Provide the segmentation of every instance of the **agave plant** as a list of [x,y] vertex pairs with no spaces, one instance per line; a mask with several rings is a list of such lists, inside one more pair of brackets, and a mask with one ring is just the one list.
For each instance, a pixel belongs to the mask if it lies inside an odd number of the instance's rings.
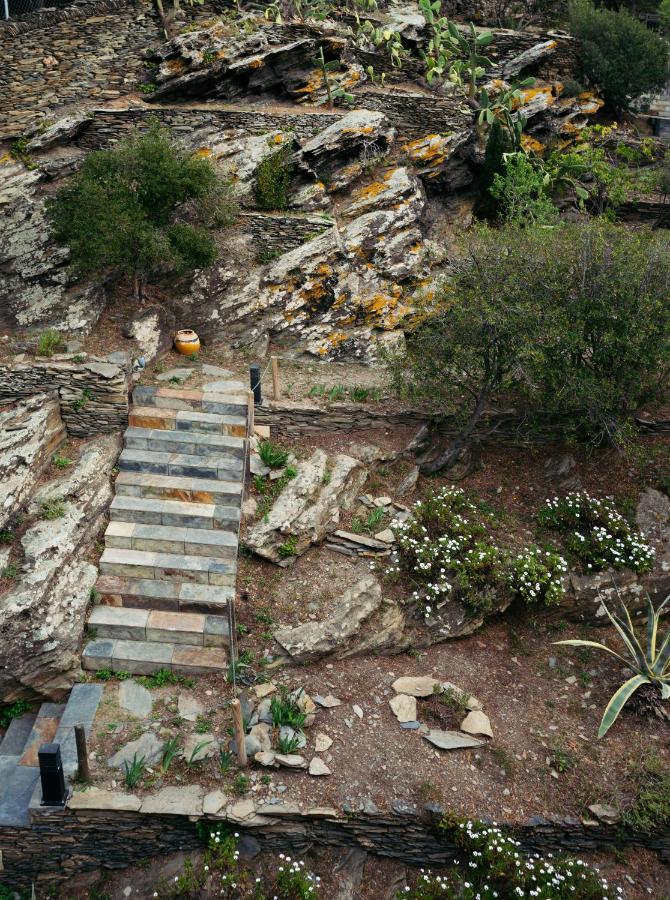
[[651,599],[647,596],[648,613],[647,620],[646,650],[642,645],[625,604],[621,602],[625,617],[625,621],[605,608],[607,615],[615,627],[628,652],[627,658],[601,643],[587,640],[567,640],[554,642],[563,645],[601,649],[615,657],[634,673],[614,694],[605,709],[598,733],[599,738],[604,736],[617,718],[629,698],[643,685],[648,684],[660,690],[662,700],[670,700],[670,627],[662,640],[659,636],[660,619],[664,609],[670,601],[669,594],[658,608],[654,609]]

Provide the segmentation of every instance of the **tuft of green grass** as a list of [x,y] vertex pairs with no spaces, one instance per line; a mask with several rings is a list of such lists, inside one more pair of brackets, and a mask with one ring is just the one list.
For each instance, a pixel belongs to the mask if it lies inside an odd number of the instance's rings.
[[55,454],[52,458],[52,463],[55,467],[59,469],[63,469],[67,468],[73,464],[73,460],[66,456]]
[[185,687],[192,687],[195,683],[193,678],[177,674],[167,669],[161,669],[150,675],[141,677],[136,680],[148,689],[153,689],[163,687],[167,685],[182,685]]
[[283,467],[286,463],[289,456],[289,452],[275,444],[271,441],[266,439],[260,442],[258,449],[259,455],[263,463],[270,468],[274,469]]
[[143,756],[138,759],[136,752],[131,763],[125,762],[124,765],[124,779],[126,786],[130,789],[134,788],[140,780],[144,772],[145,766],[145,757]]
[[248,792],[251,786],[250,778],[242,773],[240,773],[233,778],[232,787],[233,792],[238,796],[245,796]]
[[40,509],[41,511],[41,518],[48,520],[54,520],[62,517],[65,515],[66,509],[63,499],[59,497],[52,497],[42,502]]
[[53,329],[49,329],[40,335],[37,348],[39,356],[51,357],[56,353],[65,349],[65,344],[61,335]]
[[634,772],[637,793],[632,803],[623,813],[623,824],[633,830],[648,833],[657,833],[670,826],[670,770],[666,763],[657,752],[653,751],[638,770]]

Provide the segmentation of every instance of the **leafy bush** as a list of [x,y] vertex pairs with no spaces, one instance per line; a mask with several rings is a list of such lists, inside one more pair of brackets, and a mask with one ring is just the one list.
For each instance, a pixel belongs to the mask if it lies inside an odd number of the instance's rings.
[[647,572],[652,568],[655,554],[653,548],[644,543],[643,535],[635,531],[616,509],[612,498],[595,498],[584,492],[573,492],[564,497],[549,499],[539,511],[538,518],[540,524],[564,533],[565,546],[585,567],[587,571],[600,571],[611,567],[615,569],[628,568],[637,572]]
[[668,74],[668,49],[663,39],[623,9],[615,11],[601,7],[597,8],[588,0],[572,0],[569,7],[570,30],[580,43],[578,58],[584,75],[599,87],[606,101],[618,109],[627,109],[631,101],[645,93],[664,87]]
[[281,147],[278,152],[264,159],[257,168],[254,187],[254,194],[257,205],[263,210],[282,210],[288,208],[292,174],[291,155],[291,146]]
[[507,155],[503,163],[503,172],[494,175],[492,184],[489,189],[491,194],[500,204],[501,219],[506,222],[517,225],[543,225],[554,224],[558,219],[558,212],[547,193],[547,182],[541,167],[535,166],[522,150],[521,152]]
[[19,700],[9,705],[0,707],[0,728],[8,728],[12,720],[21,716],[30,710],[31,704],[24,700]]
[[478,519],[482,514],[462,490],[451,487],[432,494],[415,504],[410,518],[395,528],[398,549],[394,559],[418,586],[411,597],[428,618],[433,609],[452,597],[461,601],[473,612],[490,612],[497,598],[508,592],[528,603],[558,604],[563,592],[562,579],[567,567],[565,560],[555,553],[544,553],[535,547],[528,548],[523,554],[514,555],[496,546],[487,535],[486,529]]
[[56,331],[49,329],[40,335],[37,348],[39,356],[51,357],[56,353],[63,350],[66,346],[62,336]]
[[[519,897],[551,898],[555,900],[611,900],[621,894],[600,877],[597,869],[592,868],[579,859],[568,857],[555,858],[550,853],[546,858],[536,854],[524,856],[520,843],[507,835],[498,826],[475,821],[455,823],[446,817],[439,825],[440,830],[461,849],[460,867],[462,877],[449,879],[445,888],[429,893],[402,892],[397,896],[429,900],[445,896],[448,900],[499,897],[508,900]],[[425,883],[439,886],[439,880],[428,873]],[[420,878],[418,889],[422,890]]]
[[[580,225],[566,224],[550,229],[480,228],[470,242],[448,284],[436,284],[434,294],[418,312],[403,348],[384,354],[396,393],[420,403],[438,415],[455,414],[460,433],[452,446],[456,450],[470,439],[493,396],[502,396],[527,411],[523,427],[528,430],[548,416],[559,417],[565,435],[591,443],[622,443],[633,414],[640,405],[662,397],[667,390],[670,365],[670,303],[670,239],[656,232],[632,232],[622,227],[599,221]],[[435,462],[435,470],[448,461],[450,451]]]
[[211,264],[215,256],[214,242],[199,225],[218,226],[230,223],[236,213],[229,183],[221,180],[210,160],[191,154],[173,142],[168,132],[157,125],[145,132],[136,132],[110,150],[95,151],[87,156],[78,172],[50,201],[48,208],[56,239],[70,248],[71,261],[80,275],[98,275],[110,271],[132,276],[135,298],[141,299],[144,281],[152,275],[172,271],[181,272]]

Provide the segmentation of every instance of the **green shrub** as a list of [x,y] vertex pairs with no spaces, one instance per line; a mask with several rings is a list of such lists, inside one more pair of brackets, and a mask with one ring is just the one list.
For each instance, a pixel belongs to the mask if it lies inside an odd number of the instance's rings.
[[40,509],[42,518],[48,520],[54,520],[62,517],[65,515],[66,509],[63,499],[59,497],[52,497],[42,502]]
[[543,225],[554,224],[558,219],[558,212],[547,193],[547,184],[541,167],[535,166],[523,151],[507,155],[503,163],[503,171],[494,175],[490,191],[491,195],[499,202],[501,220],[514,225]]
[[214,243],[201,227],[225,225],[234,219],[235,207],[229,183],[222,181],[211,161],[191,154],[173,142],[168,131],[156,125],[145,132],[136,132],[110,150],[95,151],[86,156],[80,169],[49,202],[48,210],[56,239],[69,247],[72,264],[80,275],[98,275],[111,271],[131,276],[135,298],[141,299],[144,281],[152,275],[174,271],[181,272],[209,265],[215,257]]
[[570,29],[580,44],[577,56],[584,75],[599,87],[606,101],[617,109],[627,109],[632,101],[646,93],[663,87],[668,77],[668,49],[664,40],[624,9],[614,10],[596,7],[588,0],[572,0],[569,7]]
[[266,157],[257,168],[254,187],[254,194],[257,205],[263,210],[282,210],[288,208],[292,173],[292,165],[290,161],[292,151],[290,146],[286,146],[270,156]]
[[19,700],[9,705],[0,707],[0,728],[8,728],[12,720],[21,716],[30,710],[31,704],[24,700]]
[[40,356],[51,357],[56,353],[65,349],[65,343],[61,335],[55,331],[50,329],[40,335],[38,342],[38,353]]
[[579,560],[588,572],[604,570],[610,568],[619,569],[626,568],[643,573],[652,569],[655,550],[644,542],[643,536],[634,530],[617,510],[611,498],[595,498],[584,492],[573,492],[564,497],[548,499],[538,513],[539,524],[559,531],[563,534],[566,548],[575,558]]
[[275,696],[271,701],[270,711],[273,721],[273,727],[278,728],[284,725],[291,727],[296,731],[302,731],[306,719],[306,715],[301,709],[295,696],[289,692],[287,688],[281,686],[279,696]]
[[259,456],[264,464],[269,467],[274,469],[283,467],[286,463],[289,456],[289,452],[275,444],[271,441],[266,439],[260,442],[258,449]]

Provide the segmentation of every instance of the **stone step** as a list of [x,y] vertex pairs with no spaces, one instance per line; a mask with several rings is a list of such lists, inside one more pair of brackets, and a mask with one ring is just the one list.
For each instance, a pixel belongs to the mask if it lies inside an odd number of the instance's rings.
[[65,709],[65,704],[50,703],[48,702],[41,705],[26,741],[19,762],[20,766],[38,767],[38,752],[41,745],[53,741],[57,732],[61,717]]
[[178,674],[187,675],[208,674],[227,670],[227,653],[222,647],[197,647],[174,643],[165,643],[154,641],[141,641],[103,638],[90,641],[84,649],[82,657],[82,667],[86,670],[97,671],[101,669],[109,669],[115,672],[128,672],[132,674],[152,674],[164,668]]
[[235,597],[235,588],[230,586],[213,586],[188,582],[161,581],[106,575],[101,575],[97,580],[95,588],[100,597],[101,603],[109,606],[181,612],[211,613],[221,615],[226,613],[228,604]]
[[0,756],[10,756],[18,758],[23,754],[28,739],[38,715],[31,713],[27,713],[19,717],[12,719],[0,744]]
[[124,496],[179,500],[188,502],[209,504],[236,505],[241,504],[242,486],[241,481],[229,481],[157,474],[120,471],[115,482],[115,491],[118,496]]
[[93,609],[88,622],[89,627],[95,629],[97,639],[107,638],[128,641],[144,641],[177,644],[202,647],[226,647],[228,637],[228,620],[226,616],[197,613],[187,613],[98,605]]
[[82,684],[75,684],[70,694],[59,724],[55,739],[60,745],[63,768],[66,775],[71,777],[77,773],[78,764],[74,726],[80,723],[84,728],[85,734],[89,739],[97,710],[103,695],[104,687],[98,684]]
[[124,436],[125,447],[130,449],[159,451],[171,453],[181,453],[199,456],[212,456],[219,455],[245,461],[246,446],[244,438],[191,431],[167,431],[155,428],[128,427]]
[[129,412],[128,422],[131,427],[200,433],[206,433],[243,438],[247,437],[247,420],[246,415],[224,415],[186,410],[165,409],[153,407],[133,406]]
[[235,586],[236,560],[227,561],[206,556],[174,554],[139,550],[106,548],[100,558],[99,569],[101,574],[124,576],[133,578],[196,583],[223,586]]
[[241,480],[243,476],[243,459],[228,459],[225,455],[204,456],[148,450],[126,448],[121,453],[118,464],[120,470],[176,476],[220,480]]
[[174,526],[150,525],[127,522],[111,521],[105,532],[105,545],[109,548],[143,550],[175,554],[205,556],[221,559],[236,560],[238,544],[237,532]]
[[240,511],[238,507],[205,503],[196,503],[177,500],[167,500],[116,495],[110,507],[110,521],[132,522],[150,525],[174,526],[201,529],[220,529],[237,531],[240,520]]
[[239,394],[217,393],[212,391],[192,390],[164,387],[145,386],[139,385],[133,389],[133,403],[138,406],[147,407],[153,407],[171,410],[188,410],[227,416],[234,415],[246,415],[248,408],[248,397],[245,393]]

